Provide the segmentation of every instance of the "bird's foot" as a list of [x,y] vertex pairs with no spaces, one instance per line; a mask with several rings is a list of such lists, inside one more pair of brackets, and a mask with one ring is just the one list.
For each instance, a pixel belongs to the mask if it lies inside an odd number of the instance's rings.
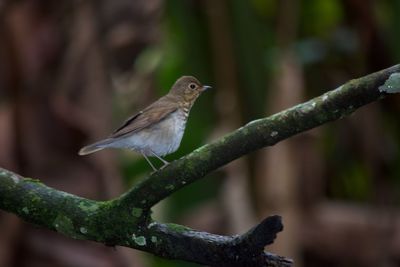
[[163,163],[165,164],[158,169],[161,170],[163,169],[170,164],[170,163],[166,161],[166,162]]

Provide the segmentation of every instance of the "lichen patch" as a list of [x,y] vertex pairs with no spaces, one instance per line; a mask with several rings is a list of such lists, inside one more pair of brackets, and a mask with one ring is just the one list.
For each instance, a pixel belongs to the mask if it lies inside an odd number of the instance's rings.
[[146,244],[146,238],[143,236],[137,236],[137,238],[135,234],[132,234],[132,239],[137,245],[141,246],[145,246]]
[[25,206],[22,210],[25,214],[29,214],[29,209],[26,207]]
[[73,223],[71,219],[66,216],[62,214],[59,214],[53,223],[56,229],[56,231],[67,235],[72,235],[75,233]]
[[172,184],[170,184],[166,186],[165,189],[170,191],[174,190],[175,186]]
[[153,222],[151,223],[146,227],[149,229],[157,224],[156,222]]
[[140,208],[134,207],[132,210],[132,215],[137,218],[139,218],[142,214],[143,210]]
[[20,178],[16,175],[15,174],[11,174],[10,177],[14,182],[15,184],[16,182],[16,184],[20,182]]
[[380,86],[379,89],[380,92],[383,92],[391,94],[394,93],[400,93],[400,73],[394,73],[389,76],[389,78],[385,81],[384,85]]

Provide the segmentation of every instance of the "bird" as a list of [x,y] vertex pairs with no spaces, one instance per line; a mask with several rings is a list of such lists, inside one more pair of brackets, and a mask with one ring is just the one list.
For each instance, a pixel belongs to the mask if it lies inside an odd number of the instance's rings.
[[192,76],[182,76],[174,83],[169,92],[150,105],[129,118],[107,138],[81,148],[78,155],[86,155],[108,148],[116,148],[129,149],[141,154],[147,161],[154,171],[158,171],[148,157],[156,157],[164,164],[160,169],[164,167],[170,163],[161,157],[175,152],[179,147],[186,127],[186,123],[191,109],[196,100],[203,92],[212,87],[207,85],[202,85],[199,80]]

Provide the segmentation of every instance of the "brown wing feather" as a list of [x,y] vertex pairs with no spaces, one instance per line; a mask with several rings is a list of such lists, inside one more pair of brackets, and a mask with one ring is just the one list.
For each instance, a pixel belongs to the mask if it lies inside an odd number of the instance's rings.
[[178,104],[174,101],[169,101],[164,97],[163,97],[142,111],[131,117],[127,120],[116,130],[114,132],[109,138],[117,138],[129,133],[131,133],[145,128],[164,119],[165,117],[178,109]]
[[123,123],[120,127],[113,131],[115,132],[111,133],[114,134],[121,130],[127,126],[131,123],[140,115],[144,112],[142,111],[141,111],[136,114],[130,117],[126,120]]

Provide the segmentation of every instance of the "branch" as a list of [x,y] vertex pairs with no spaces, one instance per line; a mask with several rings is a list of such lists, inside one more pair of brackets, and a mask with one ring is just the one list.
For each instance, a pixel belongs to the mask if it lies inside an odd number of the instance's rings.
[[132,208],[124,204],[118,199],[103,202],[90,200],[50,188],[36,180],[25,178],[4,169],[0,169],[0,208],[14,213],[27,221],[58,232],[73,238],[97,241],[110,246],[126,246],[149,252],[166,258],[186,260],[213,266],[291,266],[291,261],[279,256],[262,252],[264,246],[272,243],[276,236],[276,233],[282,230],[281,217],[272,215],[242,236],[221,236],[193,230],[184,226],[173,224],[163,224],[152,221],[150,217],[150,212],[137,207]]
[[120,245],[146,251],[167,258],[191,261],[212,266],[290,266],[293,262],[282,257],[264,252],[264,246],[272,243],[278,232],[282,230],[281,218],[277,216],[269,217],[243,235],[235,236],[221,236],[198,231],[180,225],[155,223],[150,217],[151,207],[174,192],[233,160],[262,147],[269,146],[294,135],[333,120],[349,115],[359,107],[382,98],[390,93],[400,92],[400,64],[392,67],[347,83],[340,87],[321,96],[266,118],[256,120],[210,144],[200,148],[146,178],[120,197],[109,201],[93,201],[47,187],[37,180],[22,177],[4,169],[0,169],[0,208],[16,214],[27,221],[61,233],[73,238],[97,241],[111,246]]
[[[212,143],[199,148],[186,156],[170,164],[163,170],[155,173],[132,188],[121,200],[143,208],[149,208],[179,189],[203,177],[212,171],[240,157],[258,149],[275,144],[297,134],[334,120],[340,119],[351,114],[357,109],[374,101],[381,99],[391,93],[398,93],[400,89],[400,64],[358,79],[354,79],[339,87],[320,96],[266,118],[255,120]],[[147,200],[144,204],[143,199]]]

